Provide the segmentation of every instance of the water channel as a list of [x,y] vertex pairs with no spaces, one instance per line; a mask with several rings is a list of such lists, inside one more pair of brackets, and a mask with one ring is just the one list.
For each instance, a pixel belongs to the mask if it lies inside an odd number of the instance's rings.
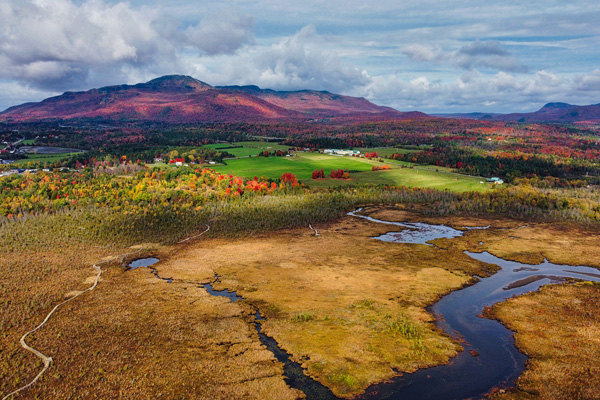
[[[513,333],[497,321],[480,317],[484,308],[514,296],[537,290],[547,283],[560,282],[570,278],[574,279],[600,281],[600,270],[590,267],[553,264],[546,260],[537,266],[504,260],[486,252],[480,253],[464,252],[467,256],[486,263],[498,265],[500,269],[492,276],[480,279],[476,284],[449,294],[427,309],[436,317],[438,326],[455,339],[460,339],[465,350],[451,360],[449,364],[421,370],[394,378],[389,382],[373,385],[359,398],[366,399],[394,399],[411,400],[480,398],[495,387],[511,387],[524,369],[526,357],[515,348]],[[289,386],[302,390],[309,400],[327,400],[336,398],[327,387],[305,375],[301,365],[291,360],[290,354],[281,349],[276,341],[262,332],[261,320],[265,320],[257,310],[254,325],[260,340],[284,366],[285,379]],[[366,219],[372,222],[401,227],[402,231],[386,233],[372,239],[390,242],[432,245],[430,241],[440,238],[453,238],[461,236],[470,229],[487,229],[488,227],[465,228],[460,230],[444,225],[384,221],[359,214],[359,209],[347,215]],[[228,298],[232,302],[244,299],[234,291],[216,290],[208,283],[203,285],[209,294]],[[130,264],[127,269],[152,266],[159,260],[155,258],[138,259]],[[151,272],[158,278],[171,282],[171,278],[161,278],[153,267]]]
[[[361,398],[368,399],[453,399],[480,398],[496,387],[510,387],[523,371],[527,357],[516,349],[512,332],[497,321],[479,317],[485,308],[514,296],[537,290],[544,284],[563,281],[569,278],[584,280],[600,281],[600,270],[590,267],[553,264],[546,260],[537,266],[504,260],[486,252],[482,253],[465,252],[469,257],[486,263],[498,265],[501,269],[490,277],[480,279],[476,284],[449,294],[427,309],[437,318],[437,325],[449,335],[461,341],[465,350],[451,360],[449,364],[421,370],[395,378],[390,382],[370,386]],[[406,228],[399,232],[390,232],[372,239],[390,242],[433,245],[429,241],[440,238],[451,238],[460,236],[470,229],[485,229],[489,227],[466,228],[465,232],[447,226],[419,223],[408,223],[384,221],[358,214],[360,209],[348,214],[374,222]]]
[[[319,382],[304,374],[303,369],[299,363],[293,361],[290,354],[280,348],[276,340],[263,333],[261,322],[266,319],[256,310],[254,326],[261,342],[269,351],[273,353],[277,360],[284,365],[284,378],[286,382],[290,387],[298,389],[304,392],[309,400],[333,400],[338,399],[328,388]],[[243,300],[243,297],[238,295],[236,291],[225,290],[214,290],[213,283],[218,282],[220,278],[217,274],[215,281],[203,284],[204,289],[212,296],[228,298],[231,302],[235,302],[239,300]],[[138,268],[150,268],[154,276],[171,283],[173,278],[164,278],[160,277],[156,269],[150,267],[160,260],[156,258],[151,257],[134,260],[127,266],[126,270],[130,270]]]

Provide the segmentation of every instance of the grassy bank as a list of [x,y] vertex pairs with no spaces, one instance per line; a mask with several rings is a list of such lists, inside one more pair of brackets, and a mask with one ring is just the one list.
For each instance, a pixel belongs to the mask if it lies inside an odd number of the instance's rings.
[[597,399],[600,385],[600,318],[600,285],[596,283],[552,285],[544,287],[538,292],[518,297],[496,305],[491,309],[490,316],[498,319],[515,333],[516,346],[531,358],[527,362],[526,369],[517,382],[517,390],[495,394],[494,399]]
[[369,223],[357,218],[346,217],[336,224],[315,224],[321,236],[316,237],[308,227],[256,235],[238,240],[206,239],[180,252],[175,257],[156,267],[162,275],[176,277],[186,281],[208,279],[216,273],[222,277],[214,288],[235,290],[264,315],[263,331],[274,338],[314,377],[330,388],[339,397],[353,397],[371,384],[397,375],[399,371],[406,372],[447,362],[461,347],[436,329],[425,307],[444,294],[456,289],[470,281],[472,274],[484,273],[483,265],[472,261],[460,251],[444,252],[444,261],[440,262],[441,251],[429,246],[416,246],[378,242],[369,238],[386,231],[387,227]]

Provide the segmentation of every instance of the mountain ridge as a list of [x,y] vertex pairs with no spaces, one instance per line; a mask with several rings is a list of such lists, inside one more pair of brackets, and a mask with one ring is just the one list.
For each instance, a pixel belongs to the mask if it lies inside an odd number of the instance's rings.
[[189,76],[181,75],[168,75],[133,85],[116,85],[75,92],[68,92],[36,102],[26,103],[11,107],[0,113],[0,121],[35,121],[85,119],[129,120],[177,123],[282,121],[297,121],[321,119],[393,119],[426,118],[426,114],[415,112],[403,113],[392,108],[375,105],[366,99],[313,90],[285,91],[262,89],[257,86],[213,86]]
[[588,124],[595,124],[600,123],[600,104],[585,105],[581,106],[560,102],[552,102],[546,104],[537,111],[526,113],[511,113],[503,114],[478,112],[449,114],[434,114],[437,116],[448,118],[461,118],[490,121],[542,123],[565,123]]

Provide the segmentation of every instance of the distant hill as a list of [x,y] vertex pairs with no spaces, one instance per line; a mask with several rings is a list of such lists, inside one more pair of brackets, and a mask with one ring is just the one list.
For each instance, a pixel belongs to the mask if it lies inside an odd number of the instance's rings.
[[300,91],[277,91],[259,88],[255,86],[229,86],[215,87],[188,76],[168,75],[140,84],[111,86],[79,92],[69,92],[34,103],[27,103],[9,108],[0,114],[0,121],[32,121],[55,120],[90,119],[118,121],[152,121],[172,123],[231,122],[253,122],[277,120],[301,121],[341,119],[354,120],[372,120],[422,118],[428,116],[418,112],[403,113],[391,108],[378,106],[365,99],[339,95],[323,91],[304,90]]
[[600,104],[581,106],[564,103],[548,103],[539,110],[534,112],[528,113],[495,114],[487,113],[447,114],[437,114],[436,116],[448,118],[457,118],[472,119],[492,121],[497,121],[534,122],[563,123],[592,124],[596,124],[600,123]]
[[575,123],[600,123],[600,104],[581,106],[564,103],[548,103],[539,110],[531,113],[517,113],[494,116],[493,120],[504,121],[535,122]]
[[471,113],[451,113],[433,114],[429,114],[432,116],[444,118],[462,119],[485,120],[490,120],[497,116],[502,114],[494,113],[473,112]]

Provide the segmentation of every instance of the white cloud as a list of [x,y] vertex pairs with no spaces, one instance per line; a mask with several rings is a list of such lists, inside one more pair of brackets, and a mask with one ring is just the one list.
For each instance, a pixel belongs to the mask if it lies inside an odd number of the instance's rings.
[[600,72],[596,61],[600,43],[599,4],[587,1],[532,1],[525,3],[514,0],[492,3],[479,0],[406,2],[384,0],[373,3],[356,0],[308,1],[265,0],[72,0],[2,0],[0,4],[0,87],[11,86],[0,98],[0,109],[27,100],[40,100],[59,91],[85,89],[113,84],[142,82],[166,74],[188,74],[212,84],[255,84],[262,87],[285,90],[309,88],[353,95],[365,95],[379,103],[403,109],[472,111],[480,108],[504,112],[534,109],[548,101],[563,101],[578,104],[598,103],[600,96]]
[[440,62],[447,58],[447,55],[438,47],[432,47],[416,44],[405,47],[402,51],[405,55],[409,56],[412,60],[420,62]]
[[232,54],[242,46],[255,43],[253,31],[253,18],[242,14],[235,10],[231,9],[227,9],[212,13],[204,17],[198,25],[189,27],[186,31],[186,35],[187,43],[205,52],[210,55],[219,54]]
[[343,61],[337,53],[328,49],[327,39],[316,32],[315,27],[310,25],[304,27],[293,35],[283,38],[277,43],[271,45],[241,50],[235,55],[216,58],[201,58],[195,64],[195,76],[202,80],[224,85],[233,84],[252,84],[267,88],[283,90],[315,89],[336,92],[345,92],[354,88],[363,86],[369,83],[371,79],[366,72]]
[[2,98],[6,98],[11,99],[11,103],[0,105],[0,111],[2,111],[10,106],[29,102],[38,101],[41,99],[59,94],[60,93],[43,91],[32,88],[28,86],[25,86],[13,81],[4,81],[0,80],[0,93],[2,93]]
[[188,26],[186,30],[180,28],[184,22],[164,15],[156,8],[143,7],[135,8],[124,2],[112,4],[99,0],[88,0],[82,3],[71,0],[8,0],[0,9],[0,78],[11,79],[42,88],[51,89],[62,89],[85,88],[92,84],[121,83],[128,80],[127,72],[133,68],[139,71],[151,71],[155,75],[162,73],[172,73],[174,69],[181,67],[179,54],[187,46],[209,54],[234,53],[238,48],[254,42],[252,18],[233,11],[211,13],[195,25]]
[[[579,91],[590,92],[600,92],[600,69],[595,69],[592,73],[579,75],[574,78],[575,85],[575,89]],[[598,101],[600,102],[600,98]]]
[[403,48],[402,52],[414,61],[421,62],[431,62],[439,64],[446,63],[462,68],[467,69],[483,68],[497,71],[520,72],[527,72],[527,67],[521,64],[513,54],[506,50],[500,42],[492,40],[486,41],[476,40],[453,51],[444,51],[438,46],[433,47],[417,44],[410,45]]
[[522,93],[526,96],[541,97],[548,96],[558,92],[564,92],[569,89],[568,84],[565,80],[552,73],[543,70],[537,72],[534,76],[529,79],[522,89]]
[[411,79],[403,79],[399,76],[375,77],[370,85],[366,86],[361,94],[377,103],[390,105],[401,110],[414,109],[427,112],[465,112],[469,111],[510,112],[525,112],[537,110],[546,102],[561,101],[577,104],[586,104],[597,103],[600,88],[586,93],[582,96],[578,89],[583,81],[600,83],[600,71],[573,79],[543,71],[538,71],[532,76],[514,75],[502,71],[492,75],[482,74],[476,71],[470,71],[469,73],[451,81],[431,80],[424,76]]

